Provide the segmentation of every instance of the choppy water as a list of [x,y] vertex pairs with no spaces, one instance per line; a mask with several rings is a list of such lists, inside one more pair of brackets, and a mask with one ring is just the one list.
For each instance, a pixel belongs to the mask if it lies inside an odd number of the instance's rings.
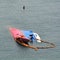
[[[60,60],[60,0],[0,0],[0,60]],[[38,33],[44,41],[45,40],[52,42],[56,44],[56,48],[51,49],[47,49],[43,50],[43,49],[36,51],[32,50],[34,49],[25,48],[21,46],[20,46],[15,42],[11,36],[9,31],[8,28],[9,27],[11,27],[9,26],[14,27],[21,29],[28,30],[33,30],[33,31]],[[25,10],[21,9],[23,8],[23,5],[25,5]]]

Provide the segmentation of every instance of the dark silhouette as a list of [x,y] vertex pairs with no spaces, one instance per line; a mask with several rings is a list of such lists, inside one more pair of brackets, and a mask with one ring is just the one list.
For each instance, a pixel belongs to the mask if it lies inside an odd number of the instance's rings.
[[23,6],[23,10],[25,10],[25,6]]

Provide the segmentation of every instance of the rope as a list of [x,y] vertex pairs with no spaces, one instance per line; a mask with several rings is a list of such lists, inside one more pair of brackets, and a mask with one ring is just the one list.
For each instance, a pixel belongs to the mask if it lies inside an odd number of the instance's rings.
[[43,43],[49,44],[49,46],[40,46],[36,48],[40,49],[45,49],[52,48],[56,47],[55,44],[45,41],[41,40],[42,44]]
[[15,41],[18,42],[18,43],[23,45],[24,46],[37,50],[40,49],[45,49],[52,48],[56,47],[55,44],[45,41],[41,40],[41,43],[45,43],[50,45],[48,46],[40,46],[36,47],[24,44],[22,40],[21,42],[18,40]]

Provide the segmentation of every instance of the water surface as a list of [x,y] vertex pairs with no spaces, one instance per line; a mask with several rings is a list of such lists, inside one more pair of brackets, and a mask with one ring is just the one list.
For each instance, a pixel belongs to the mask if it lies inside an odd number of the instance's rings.
[[[60,0],[0,0],[0,60],[60,60]],[[56,44],[56,48],[50,49],[44,49],[46,50],[42,49],[41,49],[37,51],[32,50],[34,49],[25,48],[21,46],[20,46],[15,42],[11,36],[9,31],[8,28],[9,27],[14,27],[25,30],[33,30],[33,31],[38,33],[41,37],[43,40],[47,40],[48,41]],[[23,10],[23,6],[25,5],[25,10]]]

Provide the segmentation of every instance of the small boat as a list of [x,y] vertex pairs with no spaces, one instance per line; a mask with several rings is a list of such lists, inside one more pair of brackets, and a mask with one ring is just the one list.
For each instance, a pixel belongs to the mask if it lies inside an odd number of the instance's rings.
[[23,45],[22,42],[26,43],[27,45],[30,40],[24,36],[23,32],[21,30],[14,28],[9,28],[10,31],[12,36],[16,42],[17,42],[22,45]]
[[[16,28],[9,28],[11,34],[15,41],[24,46],[27,47],[31,48],[35,50],[42,49],[50,48],[54,48],[56,46],[52,43],[44,41],[40,38],[38,34],[30,30],[29,31],[25,30],[21,30]],[[43,47],[39,46],[41,47],[37,47],[29,45],[28,42],[34,42],[34,41],[46,43],[51,45],[52,46]]]
[[[37,33],[35,33],[32,31],[21,30],[14,28],[9,28],[9,30],[11,34],[15,41],[22,45],[26,47],[31,48],[35,50],[38,50],[38,48],[34,46],[29,45],[28,42],[32,42],[37,39],[37,42],[42,42],[40,40],[40,38]],[[40,41],[38,41],[38,40],[39,40]]]
[[28,42],[31,41],[35,41],[36,40],[38,42],[42,42],[40,41],[41,39],[37,33],[35,33],[32,31],[21,30],[14,28],[9,28],[10,31],[12,36],[13,36],[13,37],[16,42],[18,38],[19,40],[19,38],[23,40],[24,41]]

